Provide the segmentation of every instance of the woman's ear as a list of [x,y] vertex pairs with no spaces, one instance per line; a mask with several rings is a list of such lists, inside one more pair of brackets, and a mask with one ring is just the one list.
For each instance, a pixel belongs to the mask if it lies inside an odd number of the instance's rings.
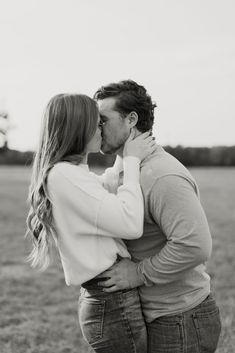
[[134,111],[132,111],[132,112],[128,114],[128,116],[130,127],[132,127],[136,126],[136,125],[138,121],[138,114]]

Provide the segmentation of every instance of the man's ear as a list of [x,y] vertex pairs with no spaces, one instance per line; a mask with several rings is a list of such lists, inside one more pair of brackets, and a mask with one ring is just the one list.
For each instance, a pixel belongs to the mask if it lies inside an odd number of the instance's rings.
[[136,125],[138,121],[138,115],[135,111],[131,111],[133,112],[129,113],[127,119],[128,117],[129,123],[131,128],[135,126],[136,126]]

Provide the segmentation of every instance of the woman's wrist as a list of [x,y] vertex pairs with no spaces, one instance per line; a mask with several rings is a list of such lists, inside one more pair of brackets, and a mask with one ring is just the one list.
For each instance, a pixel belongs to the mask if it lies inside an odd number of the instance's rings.
[[138,157],[130,156],[126,156],[125,158],[124,156],[123,163],[124,175],[123,184],[130,183],[134,184],[139,184],[140,168],[140,160]]
[[128,156],[123,157],[123,163],[124,165],[124,161],[128,161],[129,160],[130,161],[131,160],[135,161],[135,159],[137,163],[138,161],[139,165],[141,161],[139,157],[130,155],[126,155]]

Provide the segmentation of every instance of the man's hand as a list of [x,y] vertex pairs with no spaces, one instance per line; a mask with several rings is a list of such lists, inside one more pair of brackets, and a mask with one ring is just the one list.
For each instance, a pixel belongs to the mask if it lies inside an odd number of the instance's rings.
[[143,285],[144,283],[143,279],[138,275],[137,270],[137,264],[128,259],[124,259],[119,262],[115,264],[107,270],[100,274],[100,277],[109,277],[109,279],[98,284],[103,287],[103,292],[113,292],[124,289],[129,289],[137,287]]

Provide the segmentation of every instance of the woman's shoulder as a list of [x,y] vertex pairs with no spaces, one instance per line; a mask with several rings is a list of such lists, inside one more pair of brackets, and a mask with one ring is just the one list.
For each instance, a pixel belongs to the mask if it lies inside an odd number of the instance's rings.
[[74,165],[70,163],[64,162],[60,162],[55,165],[51,170],[48,175],[47,183],[48,189],[51,194],[62,195],[69,195],[69,197],[78,193],[76,192],[89,195],[96,199],[101,200],[104,196],[104,192],[105,190],[102,185],[93,174],[89,172],[89,169],[87,165]]
[[82,189],[86,189],[93,186],[96,188],[100,183],[94,175],[89,170],[88,166],[85,164],[74,165],[74,164],[66,162],[59,162],[51,169],[48,175],[48,185],[57,185],[61,188],[65,185],[71,184]]
[[51,181],[55,182],[57,181],[61,181],[65,179],[72,181],[75,180],[89,176],[89,168],[84,165],[75,165],[71,163],[65,162],[59,162],[54,165],[50,171],[48,175],[48,180]]

